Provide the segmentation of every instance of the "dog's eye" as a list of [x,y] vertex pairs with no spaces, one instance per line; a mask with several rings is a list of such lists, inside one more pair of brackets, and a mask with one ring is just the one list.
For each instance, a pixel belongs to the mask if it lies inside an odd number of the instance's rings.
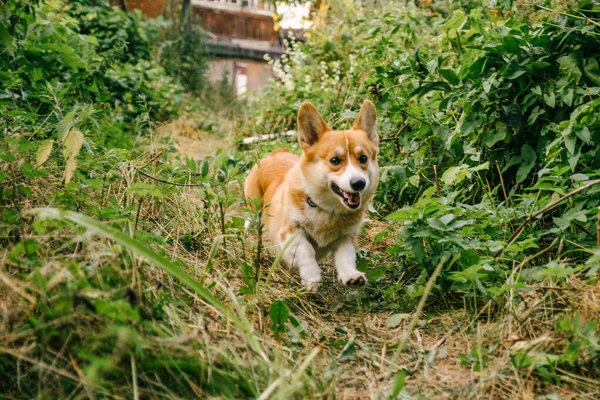
[[335,166],[339,165],[341,162],[340,158],[336,157],[334,157],[330,159],[330,163]]
[[360,155],[358,159],[358,161],[362,164],[366,164],[368,160],[368,157],[365,155]]

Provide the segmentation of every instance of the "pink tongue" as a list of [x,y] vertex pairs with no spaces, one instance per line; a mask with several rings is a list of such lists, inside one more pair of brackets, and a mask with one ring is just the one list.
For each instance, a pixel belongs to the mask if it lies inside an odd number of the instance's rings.
[[356,205],[360,204],[361,196],[360,198],[360,193],[350,193],[343,191],[342,191],[344,198],[347,200],[348,204],[355,205]]

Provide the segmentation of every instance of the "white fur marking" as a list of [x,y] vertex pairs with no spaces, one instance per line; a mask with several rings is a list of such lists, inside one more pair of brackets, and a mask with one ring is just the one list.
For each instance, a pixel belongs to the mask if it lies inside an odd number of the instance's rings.
[[349,192],[354,192],[350,185],[350,181],[354,178],[359,177],[365,179],[365,188],[369,187],[370,181],[368,175],[361,169],[356,167],[352,161],[352,157],[350,156],[349,141],[347,135],[348,134],[344,134],[346,139],[346,144],[348,152],[348,163],[344,171],[341,175],[338,182],[335,183],[343,190]]
[[346,146],[348,154],[349,159],[350,159],[350,155],[349,142],[348,137],[346,133],[344,133],[346,144]]
[[350,238],[348,238],[343,242],[342,242],[334,254],[335,264],[338,276],[338,280],[347,285],[351,280],[355,281],[358,279],[363,279],[365,284],[367,281],[364,274],[356,269],[356,250],[354,244]]
[[313,247],[303,234],[298,232],[295,237],[289,235],[284,242],[280,244],[282,251],[287,242],[292,240],[283,253],[283,258],[288,265],[299,269],[302,284],[306,286],[309,291],[318,291],[321,280],[321,270],[316,260],[316,253]]

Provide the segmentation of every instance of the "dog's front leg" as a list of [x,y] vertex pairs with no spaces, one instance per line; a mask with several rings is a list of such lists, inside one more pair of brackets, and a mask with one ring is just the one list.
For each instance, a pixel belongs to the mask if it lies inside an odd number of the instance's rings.
[[[316,260],[316,253],[314,248],[305,236],[298,231],[295,236],[291,236],[286,240],[291,240],[291,242],[284,251],[283,258],[290,267],[298,267],[302,284],[305,285],[308,291],[315,292],[319,290],[321,279],[321,270]],[[285,247],[285,243],[281,245]]]
[[366,276],[361,272],[356,269],[356,249],[352,239],[347,237],[339,246],[336,250],[334,256],[338,279],[341,282],[345,285],[352,286],[361,286],[367,284]]

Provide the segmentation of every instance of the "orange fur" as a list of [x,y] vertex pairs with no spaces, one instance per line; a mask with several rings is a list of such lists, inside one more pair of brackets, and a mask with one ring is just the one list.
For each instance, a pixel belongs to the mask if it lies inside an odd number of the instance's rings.
[[[250,206],[256,198],[262,200],[264,220],[271,239],[284,251],[283,258],[288,264],[299,267],[302,280],[310,290],[317,290],[322,275],[317,260],[329,251],[334,251],[338,278],[345,284],[365,284],[365,275],[356,270],[354,241],[360,230],[361,224],[378,183],[377,163],[378,143],[375,121],[375,109],[371,102],[365,101],[353,128],[345,131],[332,131],[310,103],[303,104],[298,115],[299,139],[303,152],[300,157],[284,149],[275,150],[253,167],[245,183],[244,191]],[[284,245],[291,240],[289,248]]]
[[277,149],[272,152],[253,167],[245,183],[244,190],[247,199],[262,199],[263,204],[269,204],[275,192],[282,182],[290,168],[297,163],[299,157],[285,149]]

